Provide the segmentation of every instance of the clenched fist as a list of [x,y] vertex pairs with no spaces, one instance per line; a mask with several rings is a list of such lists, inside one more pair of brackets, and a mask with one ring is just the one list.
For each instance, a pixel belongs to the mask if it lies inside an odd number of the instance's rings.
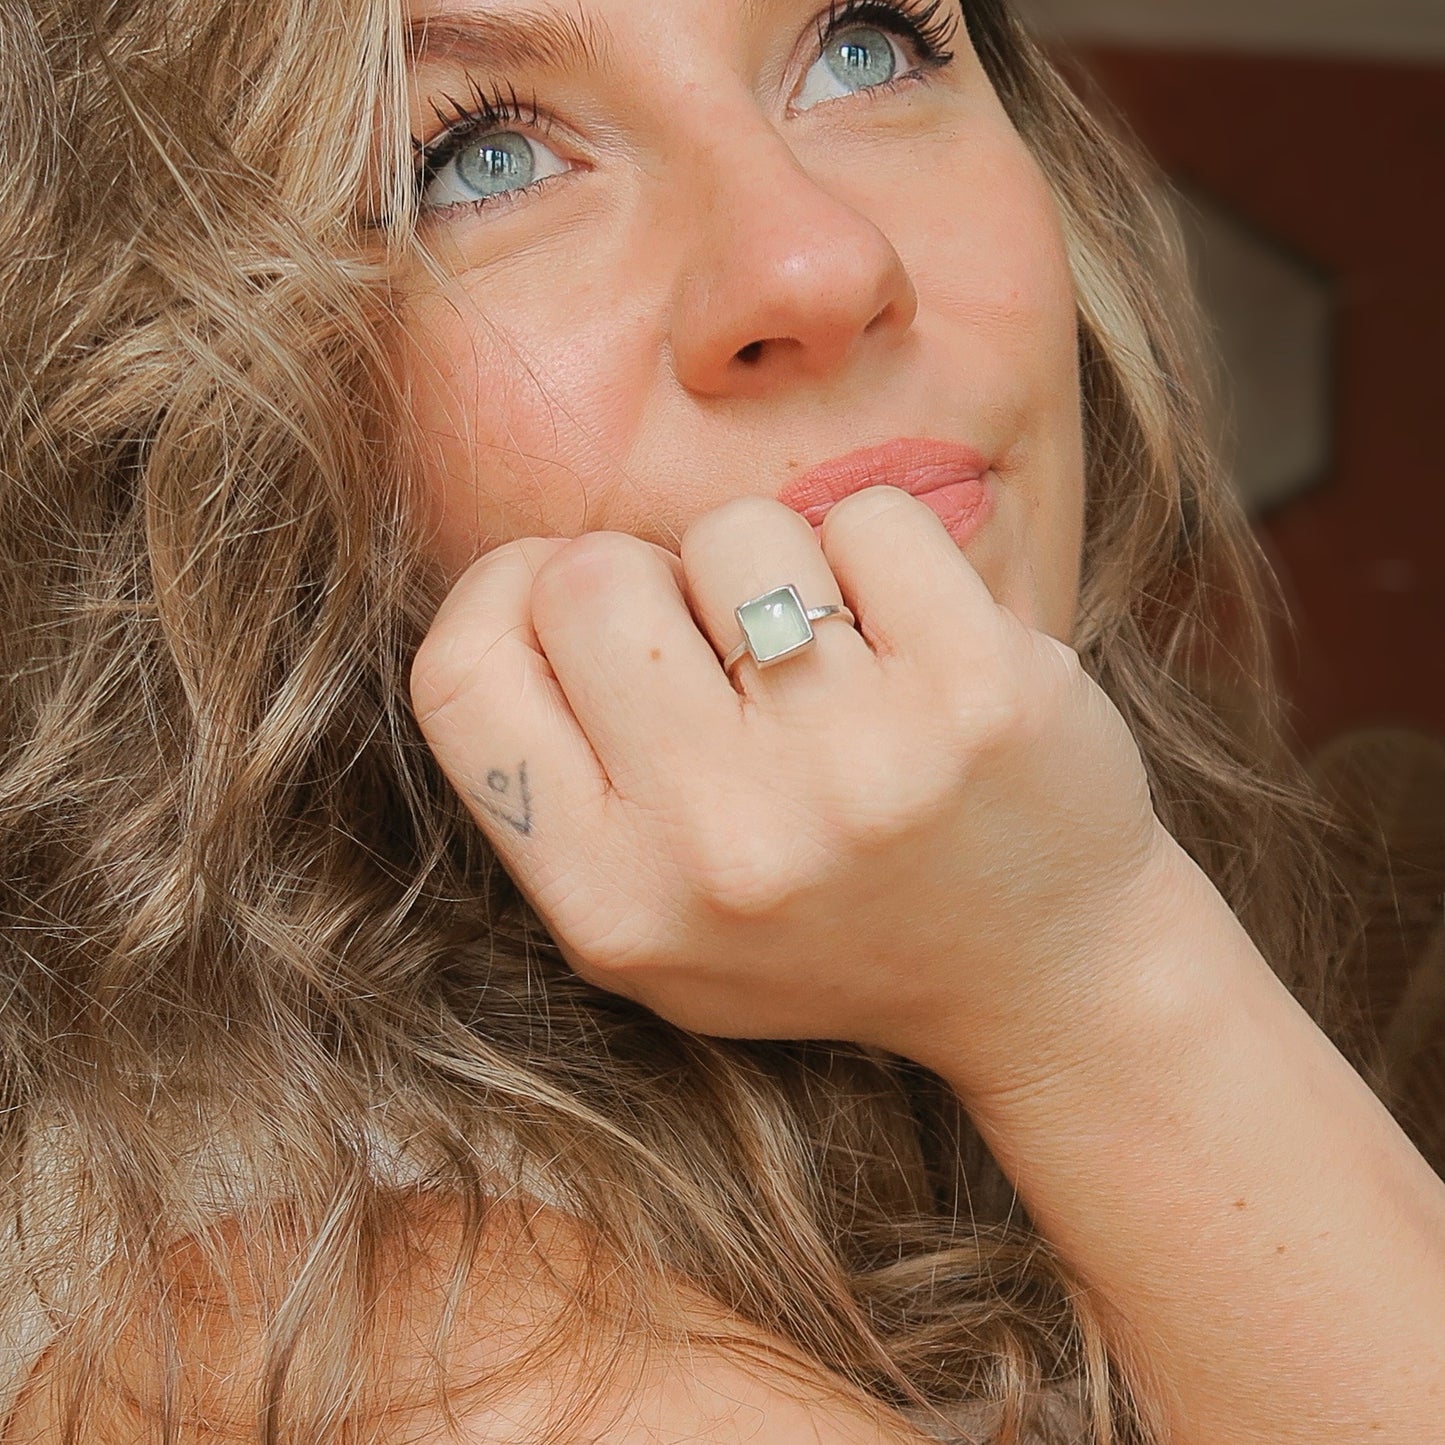
[[[835,505],[819,532],[778,502],[739,498],[697,520],[677,556],[624,533],[510,542],[475,563],[445,601],[414,663],[411,691],[421,727],[442,766],[577,974],[690,1030],[724,1037],[847,1039],[932,1063],[947,1049],[955,1076],[960,1048],[976,1059],[978,1088],[1037,1041],[1066,1057],[1071,1026],[1141,966],[1123,941],[1145,890],[1157,886],[1174,843],[1155,816],[1139,751],[1122,718],[1067,645],[1029,627],[998,603],[932,511],[903,490],[873,486]],[[843,602],[858,621],[821,620],[811,647],[767,670],[745,657],[729,678],[720,660],[741,638],[734,610],[744,600],[793,582],[808,608]]]

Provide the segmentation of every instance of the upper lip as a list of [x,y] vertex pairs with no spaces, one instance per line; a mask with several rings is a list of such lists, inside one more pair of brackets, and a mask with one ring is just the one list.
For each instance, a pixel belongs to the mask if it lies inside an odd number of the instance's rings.
[[953,483],[982,479],[990,465],[977,449],[958,443],[926,438],[897,438],[880,445],[863,448],[824,462],[789,482],[778,495],[777,499],[816,526],[833,505],[855,492],[872,485],[892,485],[917,496]]

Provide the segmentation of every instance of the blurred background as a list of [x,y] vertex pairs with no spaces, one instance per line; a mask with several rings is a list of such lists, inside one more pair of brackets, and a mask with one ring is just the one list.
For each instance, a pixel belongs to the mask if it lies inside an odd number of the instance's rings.
[[1280,578],[1299,638],[1281,631],[1278,645],[1301,755],[1362,828],[1349,868],[1367,925],[1353,966],[1365,1010],[1382,1041],[1377,1086],[1390,1092],[1431,1161],[1445,1174],[1445,0],[1016,0],[1017,6],[1086,92],[1096,86],[1162,166],[1176,190],[1198,282],[1221,354],[1234,473],[1262,544]]
[[1292,682],[1301,739],[1309,748],[1361,724],[1401,724],[1445,737],[1445,0],[1017,0],[1040,34],[1070,55],[1105,92],[1184,194],[1198,274],[1226,361],[1239,481],[1304,635]]

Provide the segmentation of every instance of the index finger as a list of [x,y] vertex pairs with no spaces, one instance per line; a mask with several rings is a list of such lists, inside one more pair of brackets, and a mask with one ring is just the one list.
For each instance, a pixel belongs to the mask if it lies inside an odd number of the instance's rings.
[[412,664],[411,696],[419,726],[441,767],[522,887],[542,884],[540,860],[529,845],[545,837],[548,857],[586,858],[586,838],[596,835],[611,786],[606,772],[568,704],[533,630],[530,603],[532,580],[543,562],[565,544],[565,540],[529,538],[499,547],[471,566],[446,598]]

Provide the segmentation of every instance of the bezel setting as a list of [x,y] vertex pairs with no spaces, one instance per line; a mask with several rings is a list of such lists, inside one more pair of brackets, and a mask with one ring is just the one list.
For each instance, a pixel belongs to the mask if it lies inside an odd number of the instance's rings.
[[813,626],[796,586],[788,585],[754,598],[738,607],[735,614],[748,646],[748,651],[760,668],[772,666],[806,648],[815,639]]

